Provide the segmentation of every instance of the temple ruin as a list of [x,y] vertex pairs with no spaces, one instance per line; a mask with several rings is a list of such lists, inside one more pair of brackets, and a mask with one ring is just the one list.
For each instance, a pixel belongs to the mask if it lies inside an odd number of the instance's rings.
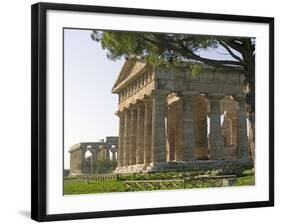
[[112,161],[117,160],[118,142],[118,137],[114,136],[109,136],[111,137],[106,137],[106,140],[101,140],[97,142],[83,142],[73,145],[69,151],[70,155],[70,175],[72,176],[86,174],[94,174],[98,173],[99,165],[99,161]]
[[244,95],[244,76],[240,69],[234,67],[230,70],[225,70],[203,65],[200,74],[196,75],[192,74],[193,61],[181,66],[167,67],[162,66],[154,67],[135,57],[128,57],[112,89],[112,93],[119,95],[119,101],[117,114],[119,118],[118,166],[115,172],[119,173],[134,172],[143,172],[197,168],[207,168],[212,169],[219,168],[227,164],[234,164],[243,165],[251,163],[248,147],[247,125],[247,116]]

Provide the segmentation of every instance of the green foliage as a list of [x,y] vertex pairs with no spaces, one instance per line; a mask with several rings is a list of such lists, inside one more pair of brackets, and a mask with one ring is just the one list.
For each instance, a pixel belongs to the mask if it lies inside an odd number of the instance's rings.
[[98,173],[102,174],[103,173],[112,173],[114,169],[115,170],[117,166],[117,161],[115,160],[99,160],[98,163]]
[[255,179],[253,175],[245,175],[247,176],[242,176],[238,178],[237,179],[235,185],[236,186],[243,186],[254,185],[255,183]]
[[218,44],[215,38],[207,36],[199,36],[183,34],[148,33],[142,32],[128,32],[108,31],[104,32],[98,31],[93,31],[91,36],[93,40],[101,43],[102,48],[107,50],[107,56],[112,60],[116,60],[122,57],[135,56],[144,59],[154,65],[164,64],[165,65],[172,64],[189,59],[188,54],[195,51],[199,49],[206,49],[210,47],[217,47]]
[[200,64],[195,64],[191,65],[192,76],[195,77],[199,75],[200,75],[200,74],[202,71],[202,65]]
[[[134,56],[138,58],[143,59],[155,66],[162,65],[167,66],[176,64],[190,60],[200,61],[207,64],[217,67],[233,66],[234,65],[246,68],[247,61],[246,56],[254,56],[255,50],[255,38],[228,37],[184,34],[160,33],[137,32],[119,31],[98,31],[94,30],[91,36],[94,41],[100,42],[103,49],[106,49],[108,59],[115,60],[125,57]],[[197,54],[198,50],[207,49],[213,49],[219,46],[225,48],[229,55],[233,57],[233,60],[217,60],[201,57]],[[198,66],[195,66],[194,75],[200,72]]]

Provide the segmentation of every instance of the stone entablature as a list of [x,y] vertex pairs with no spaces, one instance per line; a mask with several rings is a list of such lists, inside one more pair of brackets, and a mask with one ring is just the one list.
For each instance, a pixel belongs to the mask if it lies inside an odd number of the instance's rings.
[[[230,71],[219,69],[215,69],[209,66],[203,65],[203,71],[198,75],[193,77],[190,65],[182,66],[177,68],[153,67],[137,59],[133,58],[134,59],[128,58],[124,66],[128,69],[122,69],[119,77],[112,90],[113,93],[117,93],[119,96],[119,110],[122,110],[130,104],[135,104],[137,100],[142,100],[147,96],[151,95],[152,90],[159,89],[164,89],[170,92],[194,92],[199,95],[200,94],[223,93],[223,95],[238,95],[243,94],[244,88],[244,81],[245,77],[239,68],[235,68]],[[132,74],[130,73],[125,76],[124,71],[129,72],[133,70]],[[131,66],[131,70],[127,68]],[[119,78],[123,76],[123,79]]]
[[[118,146],[118,137],[114,136],[106,137],[106,141],[102,140],[98,142],[83,142],[76,144],[71,147],[69,151],[70,155],[70,175],[79,175],[93,173],[97,173],[98,160],[117,160]],[[86,152],[90,152],[92,154],[86,158]],[[112,156],[110,158],[110,152]]]
[[[194,164],[208,160],[208,165],[212,161],[224,161],[233,160],[242,161],[248,160],[247,120],[244,93],[244,74],[237,68],[229,70],[216,69],[202,64],[202,70],[198,76],[192,76],[191,65],[187,63],[186,66],[168,68],[162,67],[153,67],[135,58],[130,57],[126,61],[114,86],[112,92],[119,95],[118,115],[120,119],[119,128],[119,152],[117,172],[142,172],[165,169],[173,162],[173,167],[176,161],[183,166],[190,167],[190,163]],[[221,115],[224,119],[221,125]]]

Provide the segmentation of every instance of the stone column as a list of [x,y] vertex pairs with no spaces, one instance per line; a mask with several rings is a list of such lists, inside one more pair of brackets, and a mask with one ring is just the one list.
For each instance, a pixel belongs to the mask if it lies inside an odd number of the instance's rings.
[[137,125],[137,108],[134,106],[132,106],[131,109],[131,121],[130,128],[131,126],[130,132],[131,130],[130,148],[130,163],[128,164],[132,165],[136,164],[136,143]]
[[129,165],[129,161],[130,155],[129,157],[130,149],[130,139],[131,135],[130,133],[131,117],[130,110],[125,110],[124,113],[125,118],[124,121],[124,142],[123,161],[123,165]]
[[97,151],[97,159],[100,160],[101,160],[101,156],[100,149],[98,146]]
[[111,150],[112,156],[111,160],[113,161],[116,160],[116,152]]
[[175,123],[174,144],[174,159],[177,161],[182,161],[183,159],[183,118],[183,111],[182,100],[179,100],[176,104],[175,109],[175,113],[173,114]]
[[70,175],[79,175],[83,174],[84,165],[85,161],[85,152],[79,144],[72,147],[71,148],[69,152],[70,152]]
[[237,115],[235,114],[236,115],[232,115],[231,120],[231,137],[230,135],[231,144],[237,146]]
[[215,96],[208,96],[208,97],[210,104],[210,132],[209,136],[210,140],[210,159],[212,160],[216,160],[221,159],[223,153],[224,141],[223,137],[221,133],[221,122],[220,105],[220,101],[223,97],[224,96],[217,95]]
[[166,159],[167,161],[171,161],[174,160],[174,155],[172,143],[172,135],[171,120],[172,118],[171,107],[169,104],[167,108],[166,125],[166,137],[167,135],[166,142],[166,148],[167,152]]
[[231,146],[236,146],[237,134],[237,118],[238,104],[234,99],[233,97],[226,97],[222,100],[221,107],[221,111],[225,111],[223,127],[224,129],[224,136],[226,141],[226,145]]
[[232,132],[231,134],[232,126],[232,122],[231,124],[232,120],[229,117],[227,113],[226,113],[224,117],[224,121],[222,125],[222,134],[225,139],[225,146],[230,146],[231,144],[231,138]]
[[148,99],[143,102],[145,102],[144,115],[144,163],[147,164],[151,162],[151,144],[152,124],[152,113],[151,100],[148,100]]
[[97,149],[92,149],[91,151],[92,155],[91,162],[92,160],[91,169],[91,173],[98,173],[98,154]]
[[192,104],[193,96],[188,94],[182,96],[183,116],[183,159],[184,161],[193,160],[195,159],[195,133],[194,124],[193,111]]
[[239,108],[239,109],[237,112],[237,157],[243,159],[248,159],[248,146],[247,127],[247,116],[245,100],[244,96],[238,96],[234,99],[238,102]]
[[103,145],[100,145],[99,148],[99,160],[105,160],[106,156],[105,155],[105,149]]
[[144,124],[144,105],[140,104],[138,104],[137,107],[137,131],[136,148],[136,164],[142,164],[144,161]]
[[209,159],[208,154],[208,149],[207,128],[207,104],[205,96],[199,96],[198,95],[193,98],[193,106],[192,104],[193,110],[194,123],[195,141],[195,158],[201,160],[205,160]]
[[120,112],[116,114],[119,116],[119,131],[118,148],[119,148],[118,151],[118,167],[123,166],[124,162],[123,160],[124,158],[123,159],[124,143],[124,131],[125,117],[124,112]]
[[173,106],[169,105],[167,108],[167,114],[166,131],[166,137],[167,135],[166,141],[167,159],[167,161],[173,161],[175,158],[175,142],[174,137],[175,139],[174,122],[175,124],[174,117],[175,117],[174,113]]
[[80,148],[81,158],[80,157],[81,161],[81,174],[85,173],[85,169],[86,159],[85,158],[86,148],[83,147],[85,146],[81,146]]
[[105,148],[104,151],[105,149],[105,160],[108,160],[106,161],[110,160],[110,156],[109,149]]
[[166,138],[165,123],[166,101],[167,92],[159,90],[152,93],[153,102],[152,107],[152,157],[152,161],[153,163],[162,162],[166,162]]

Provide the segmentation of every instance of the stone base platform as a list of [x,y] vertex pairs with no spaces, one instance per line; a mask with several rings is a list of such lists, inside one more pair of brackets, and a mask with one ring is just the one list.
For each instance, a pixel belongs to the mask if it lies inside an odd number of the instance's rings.
[[116,173],[137,173],[148,172],[146,171],[147,169],[147,165],[143,164],[138,164],[134,165],[124,166],[117,167],[115,171],[113,172]]
[[205,160],[183,161],[173,161],[161,163],[140,164],[118,167],[117,167],[114,173],[142,173],[149,172],[172,171],[179,171],[200,170],[221,170],[225,173],[234,173],[238,172],[242,169],[247,168],[253,168],[253,162],[247,159],[240,160],[242,159],[232,159],[230,160]]

